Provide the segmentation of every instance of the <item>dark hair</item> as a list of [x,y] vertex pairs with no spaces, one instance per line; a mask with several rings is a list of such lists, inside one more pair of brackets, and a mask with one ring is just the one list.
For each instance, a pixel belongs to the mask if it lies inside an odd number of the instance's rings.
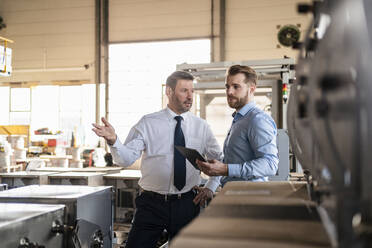
[[185,71],[175,71],[167,78],[166,82],[166,86],[170,87],[174,90],[176,86],[178,80],[182,79],[185,80],[194,80],[194,76],[191,74]]
[[227,76],[233,76],[239,73],[243,73],[245,76],[245,83],[249,83],[250,82],[254,84],[255,86],[257,83],[257,75],[255,71],[251,67],[242,65],[232,65],[227,71]]

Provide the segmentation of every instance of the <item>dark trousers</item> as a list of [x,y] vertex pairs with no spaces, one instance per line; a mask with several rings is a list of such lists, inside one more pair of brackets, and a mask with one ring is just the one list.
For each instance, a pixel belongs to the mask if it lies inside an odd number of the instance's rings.
[[173,197],[170,199],[166,199],[157,194],[145,191],[136,198],[136,210],[131,229],[129,233],[126,248],[154,248],[156,245],[164,229],[166,229],[169,235],[169,239],[172,239],[178,232],[182,228],[190,222],[195,217],[199,214],[200,210],[199,205],[194,205],[193,200],[196,195],[193,191],[182,195],[180,199]]

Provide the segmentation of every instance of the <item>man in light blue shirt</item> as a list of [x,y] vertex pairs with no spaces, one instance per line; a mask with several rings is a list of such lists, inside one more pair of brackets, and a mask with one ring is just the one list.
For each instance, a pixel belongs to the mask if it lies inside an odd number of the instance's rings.
[[276,142],[277,129],[274,120],[263,111],[256,106],[253,100],[256,87],[257,75],[253,69],[247,66],[233,65],[227,70],[226,85],[227,102],[230,107],[236,109],[233,115],[233,122],[224,143],[224,159],[222,163],[216,160],[211,160],[207,162],[197,161],[200,168],[204,173],[210,176],[222,176],[221,181],[222,186],[229,181],[237,181],[241,180],[248,181],[268,181],[268,176],[275,175],[278,169],[278,152]]

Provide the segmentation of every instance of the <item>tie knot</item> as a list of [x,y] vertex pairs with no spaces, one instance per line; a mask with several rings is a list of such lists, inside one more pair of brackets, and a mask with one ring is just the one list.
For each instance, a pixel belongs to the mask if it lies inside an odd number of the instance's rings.
[[175,116],[174,119],[176,119],[177,123],[181,122],[183,119],[183,117],[181,116]]

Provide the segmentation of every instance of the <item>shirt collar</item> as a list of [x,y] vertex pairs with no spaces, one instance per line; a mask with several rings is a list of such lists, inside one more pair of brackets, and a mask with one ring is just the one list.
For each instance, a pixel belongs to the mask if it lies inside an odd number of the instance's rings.
[[[167,114],[168,119],[170,120],[174,120],[174,117],[177,116],[178,116],[178,114],[177,114],[174,112],[168,107],[166,107],[165,111]],[[182,115],[183,120],[186,121],[190,112],[188,111],[186,112],[185,112],[181,114],[180,115],[181,117]]]
[[255,102],[253,101],[250,102],[245,105],[237,112],[236,111],[231,115],[235,118],[233,119],[240,117],[240,116],[244,116],[255,106]]

